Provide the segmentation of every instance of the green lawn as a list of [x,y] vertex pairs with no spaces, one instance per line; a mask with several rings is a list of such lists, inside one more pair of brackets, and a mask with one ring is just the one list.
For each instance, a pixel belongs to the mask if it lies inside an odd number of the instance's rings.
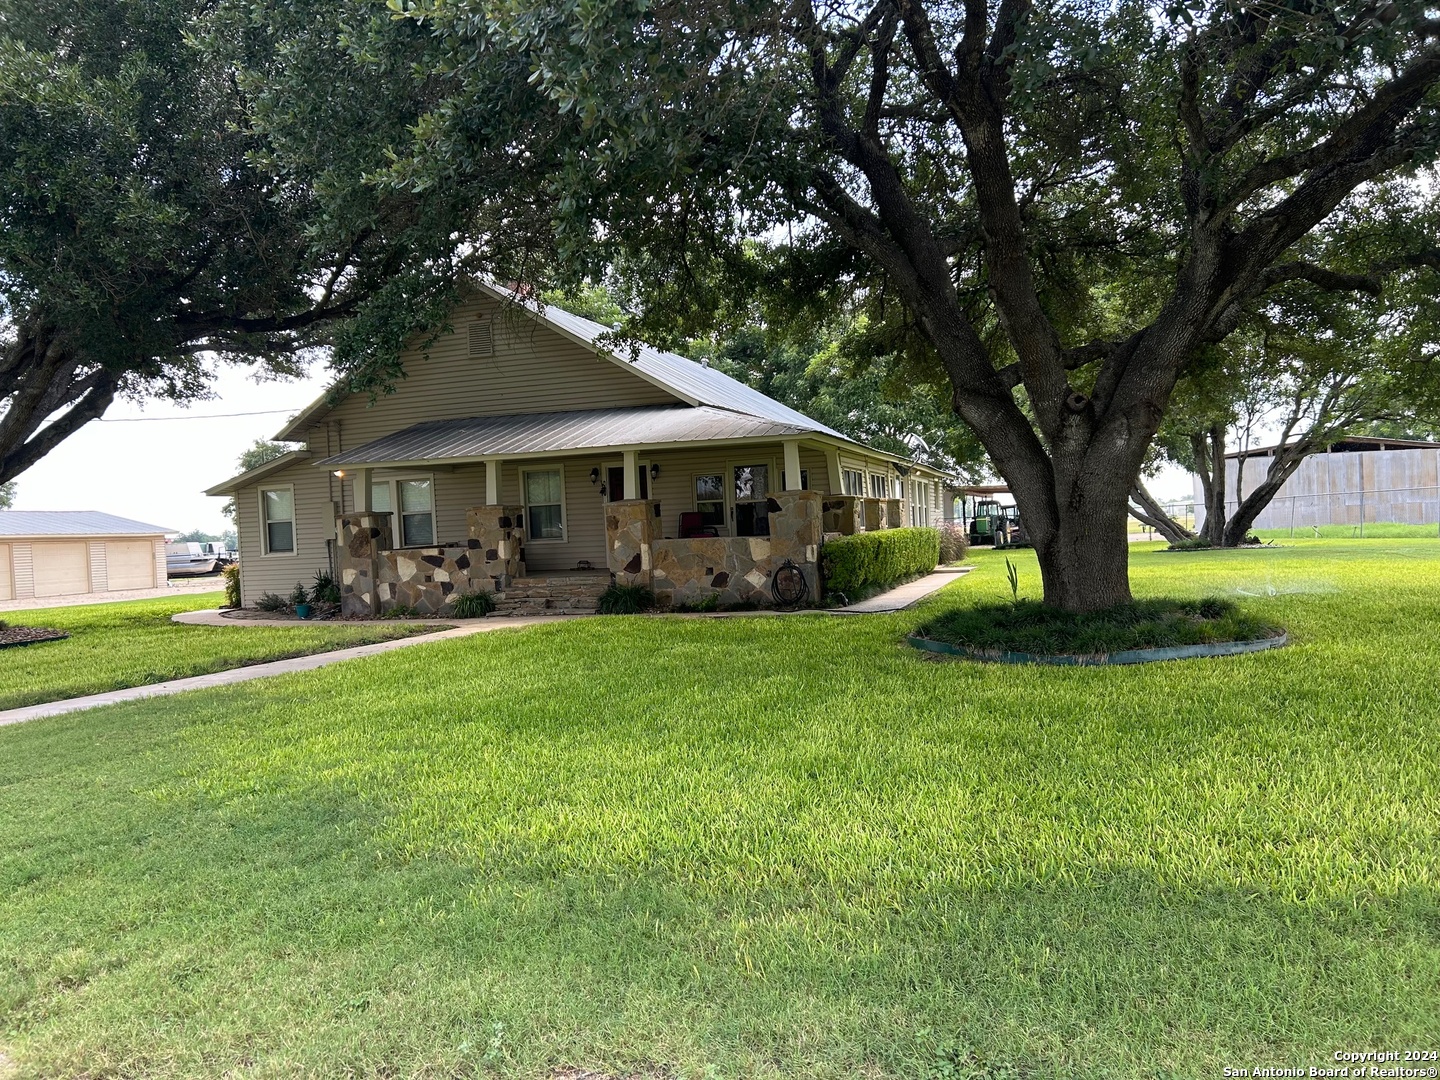
[[[1364,539],[1432,539],[1440,537],[1440,526],[1433,524],[1410,524],[1390,522],[1368,522],[1364,528]],[[1359,525],[1318,525],[1319,536],[1316,538],[1316,526],[1295,526],[1293,538],[1350,539],[1361,539]],[[1292,531],[1288,528],[1252,530],[1263,540],[1290,540]]]
[[901,644],[902,632],[946,607],[1008,598],[1003,558],[1019,561],[1021,596],[1039,593],[1029,553],[979,553],[975,571],[920,610],[892,617],[589,619],[432,644],[322,671],[0,729],[0,1048],[25,1076],[551,1076],[562,1066],[649,1077],[1220,1077],[1223,1066],[1332,1066],[1335,1050],[1434,1048],[1440,1028],[1440,634],[1440,542],[1319,542],[1259,551],[1164,553],[1140,544],[1132,555],[1137,592],[1227,596],[1291,630],[1291,647],[1245,657],[1122,668],[1025,668],[930,660]]
[[264,661],[304,655],[416,633],[416,626],[396,624],[317,624],[282,628],[244,626],[208,627],[173,624],[170,616],[182,611],[217,608],[225,599],[220,592],[147,600],[5,612],[0,617],[12,625],[47,627],[69,631],[70,638],[0,650],[0,710],[213,672]]

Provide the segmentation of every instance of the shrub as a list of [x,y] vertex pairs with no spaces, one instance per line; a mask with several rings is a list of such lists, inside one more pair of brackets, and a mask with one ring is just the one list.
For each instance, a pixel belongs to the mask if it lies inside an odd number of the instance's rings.
[[310,603],[309,594],[303,583],[297,581],[289,596],[289,604],[292,606],[298,606]]
[[852,598],[884,588],[902,580],[934,569],[940,558],[940,534],[935,528],[913,527],[862,533],[838,538],[823,545],[821,552],[821,575],[826,593],[843,593]]
[[327,571],[322,570],[316,572],[310,595],[313,603],[339,604],[341,600],[341,592],[338,584]]
[[945,565],[963,561],[968,553],[969,536],[967,531],[959,522],[945,522],[938,529],[940,538],[939,563]]
[[656,599],[652,591],[640,585],[627,585],[613,584],[598,599],[598,611],[602,614],[636,614],[651,610],[656,606]]
[[491,614],[496,608],[496,602],[492,593],[483,591],[477,591],[456,595],[453,599],[454,615],[458,618],[478,618]]
[[268,592],[261,595],[256,602],[256,608],[261,611],[272,612],[285,611],[289,606],[289,602],[277,594]]
[[382,613],[381,618],[390,619],[400,619],[422,617],[424,613],[412,606],[404,605],[397,605]]
[[678,613],[700,613],[713,612],[719,610],[719,595],[713,592],[701,596],[696,600],[673,605],[671,611]]
[[240,563],[232,563],[223,568],[222,572],[225,594],[225,607],[230,608],[240,608],[241,602]]
[[1169,544],[1169,550],[1199,550],[1208,549],[1212,547],[1211,541],[1203,536],[1197,536],[1188,538]]

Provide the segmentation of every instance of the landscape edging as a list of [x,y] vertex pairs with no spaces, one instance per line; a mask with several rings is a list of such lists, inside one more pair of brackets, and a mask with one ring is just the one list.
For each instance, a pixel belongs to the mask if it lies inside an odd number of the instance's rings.
[[1034,654],[1008,650],[998,653],[907,634],[906,640],[912,647],[924,651],[983,662],[1010,664],[1035,664],[1057,666],[1096,666],[1129,665],[1174,660],[1247,654],[1277,648],[1288,644],[1288,632],[1283,632],[1277,636],[1249,641],[1205,643],[1191,645],[1124,650],[1109,654]]

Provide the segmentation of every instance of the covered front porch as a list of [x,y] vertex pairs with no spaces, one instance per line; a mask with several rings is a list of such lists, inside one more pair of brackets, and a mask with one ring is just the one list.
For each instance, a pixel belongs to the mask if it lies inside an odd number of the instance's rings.
[[[521,417],[487,417],[418,426],[317,462],[339,479],[338,575],[350,610],[378,613],[400,607],[439,615],[456,595],[479,591],[501,594],[555,575],[600,574],[653,587],[662,602],[691,603],[712,592],[723,603],[769,603],[770,572],[787,559],[804,567],[812,598],[819,597],[818,548],[826,533],[839,535],[906,524],[900,471],[892,462],[874,459],[777,424],[708,410],[662,408]],[[624,441],[658,433],[669,441],[628,444]],[[574,445],[587,439],[611,440],[611,445]],[[643,534],[628,535],[643,516]]]

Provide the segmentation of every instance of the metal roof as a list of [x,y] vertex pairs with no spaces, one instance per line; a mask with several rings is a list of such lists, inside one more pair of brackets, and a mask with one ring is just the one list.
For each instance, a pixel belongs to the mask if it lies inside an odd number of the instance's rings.
[[[1372,436],[1345,436],[1329,446],[1323,453],[1339,453],[1420,449],[1440,449],[1440,442],[1421,440]],[[1226,459],[1232,459],[1272,456],[1283,447],[1277,444],[1226,453]]]
[[542,321],[583,344],[611,358],[621,366],[633,368],[664,388],[694,403],[751,415],[798,427],[804,431],[821,433],[850,442],[854,440],[708,365],[640,343],[636,344],[633,356],[622,344],[619,356],[597,342],[602,336],[615,334],[613,329],[550,305],[538,308],[530,301],[515,301],[507,293],[495,290],[500,297],[518,303]]
[[467,459],[670,443],[701,442],[802,435],[814,430],[813,424],[793,424],[704,406],[694,407],[678,405],[479,417],[420,423],[318,461],[319,466],[365,465]]
[[[798,427],[801,431],[821,433],[859,446],[853,439],[773,399],[755,389],[715,369],[682,356],[639,343],[617,342],[614,349],[600,339],[616,334],[613,329],[555,306],[518,298],[513,292],[482,282],[472,282],[476,288],[526,314],[569,339],[671,393],[686,404],[709,406]],[[330,396],[337,387],[332,387],[290,420],[274,438],[284,441],[298,441],[306,428],[330,408]]]
[[25,536],[152,536],[179,532],[174,529],[145,523],[97,511],[26,511],[0,510],[0,536],[10,537]]

